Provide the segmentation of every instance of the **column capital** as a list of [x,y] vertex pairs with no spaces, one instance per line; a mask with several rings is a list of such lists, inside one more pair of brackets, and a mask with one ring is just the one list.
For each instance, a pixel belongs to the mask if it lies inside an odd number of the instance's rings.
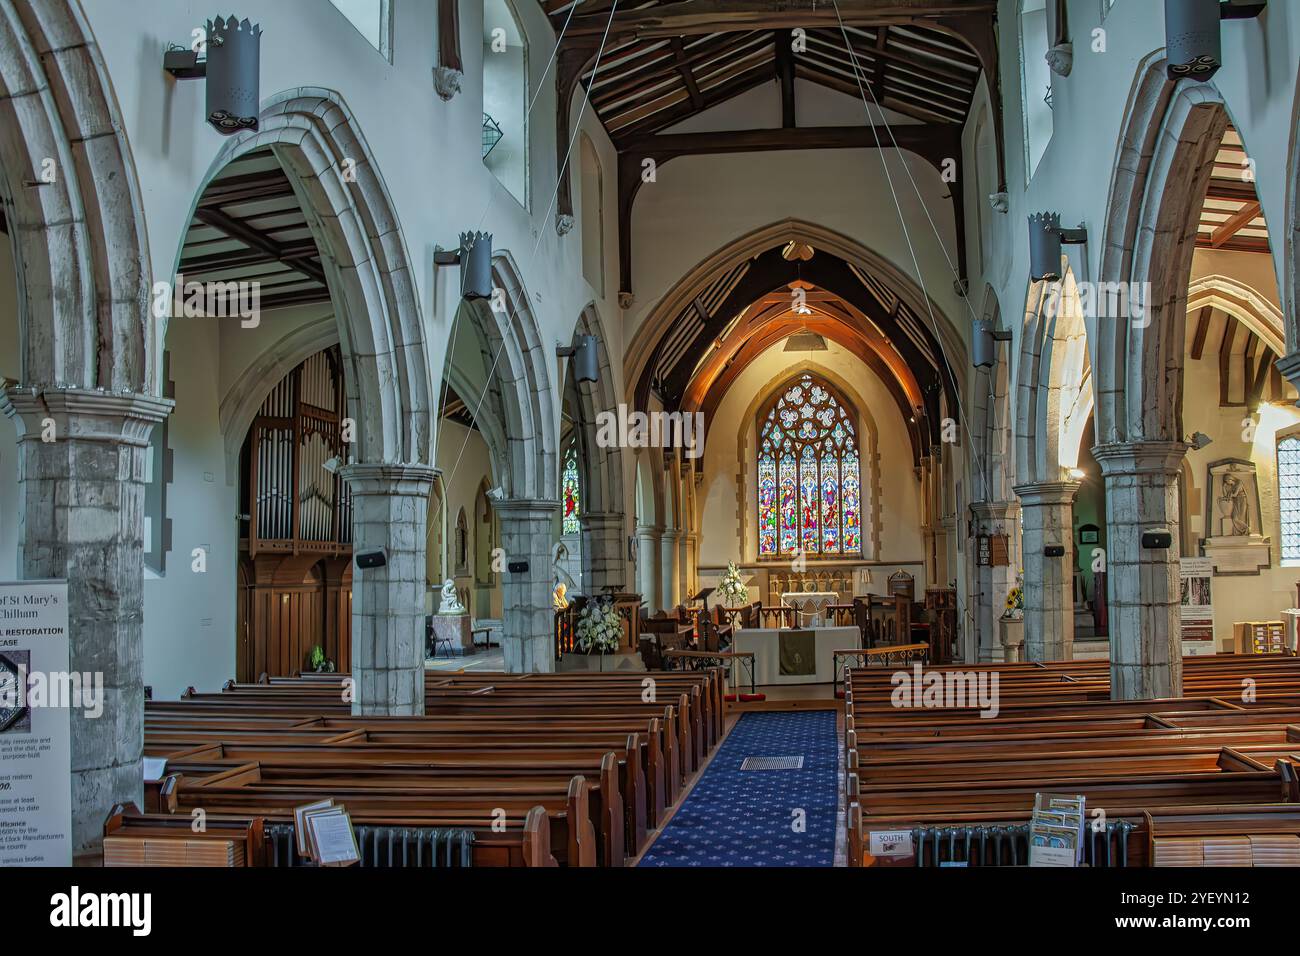
[[1022,506],[1018,499],[1008,501],[983,501],[971,502],[969,507],[976,518],[982,521],[1012,521]]
[[1081,484],[1075,481],[1046,481],[1016,485],[1012,489],[1020,500],[1022,507],[1061,505],[1072,504]]
[[1276,366],[1280,374],[1294,385],[1300,380],[1300,351],[1291,351],[1276,361]]
[[502,518],[521,519],[551,519],[561,507],[558,501],[543,499],[504,498],[490,502],[493,508]]
[[625,523],[626,517],[622,512],[581,512],[579,516],[579,521],[583,527],[590,530],[605,529],[613,527],[620,527]]
[[431,488],[436,469],[429,465],[401,463],[351,463],[340,469],[339,474],[348,484],[353,495],[403,495],[427,497]]
[[659,525],[654,525],[650,526],[644,525],[637,525],[635,534],[639,537],[649,538],[662,536],[665,530],[663,526]]
[[0,391],[0,410],[15,423],[21,441],[43,441],[47,420],[53,421],[55,438],[147,447],[153,427],[167,418],[174,407],[174,401],[154,396],[127,392],[117,393],[100,390],[65,387],[30,388],[13,387]]
[[1101,467],[1104,476],[1150,474],[1159,474],[1175,476],[1180,472],[1182,463],[1187,453],[1187,446],[1185,442],[1145,441],[1104,444],[1093,447],[1093,456]]

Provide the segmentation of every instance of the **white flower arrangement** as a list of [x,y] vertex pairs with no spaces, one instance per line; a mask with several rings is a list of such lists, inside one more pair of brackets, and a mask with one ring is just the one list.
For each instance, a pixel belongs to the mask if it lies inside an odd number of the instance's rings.
[[719,585],[718,591],[721,598],[726,606],[736,607],[747,603],[749,596],[748,589],[742,581],[739,570],[734,562],[729,562],[725,573]]
[[578,648],[585,653],[609,653],[617,650],[621,645],[624,634],[622,619],[609,599],[601,599],[583,608],[577,624]]

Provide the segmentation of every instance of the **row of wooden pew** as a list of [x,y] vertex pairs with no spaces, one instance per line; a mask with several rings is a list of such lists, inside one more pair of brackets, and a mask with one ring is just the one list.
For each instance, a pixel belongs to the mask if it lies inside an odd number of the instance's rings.
[[720,742],[724,732],[723,672],[713,669],[696,672],[520,675],[430,672],[426,677],[424,717],[352,716],[344,679],[335,674],[273,679],[257,684],[227,684],[220,693],[187,692],[180,701],[145,703],[145,756],[166,759],[166,773],[146,789],[146,808],[118,808],[106,830],[106,847],[139,858],[147,841],[203,839],[191,833],[191,820],[201,816],[215,839],[242,841],[241,857],[250,865],[298,865],[289,840],[294,808],[330,797],[347,809],[357,830],[363,865],[620,866],[639,853],[680,797],[684,784]]
[[[1095,823],[1084,837],[1084,863],[1096,866],[1203,865],[1300,865],[1300,657],[1219,655],[1184,659],[1184,695],[1178,699],[1111,701],[1107,660],[924,668],[953,688],[997,687],[995,715],[969,692],[964,706],[914,705],[921,699],[895,691],[917,677],[913,668],[864,668],[851,671],[844,712],[845,803],[850,865],[1024,865],[1027,857],[1027,830],[1036,793],[1083,794]],[[913,851],[894,858],[878,852],[886,840]]]

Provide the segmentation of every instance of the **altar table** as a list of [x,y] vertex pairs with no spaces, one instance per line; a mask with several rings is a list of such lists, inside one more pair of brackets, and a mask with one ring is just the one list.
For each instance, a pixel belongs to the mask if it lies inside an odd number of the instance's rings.
[[[856,648],[860,643],[860,631],[854,627],[826,627],[806,629],[744,628],[734,633],[732,649],[738,652],[752,652],[754,656],[754,681],[759,685],[813,684],[833,684],[835,677],[834,650]],[[783,644],[789,670],[807,670],[807,673],[781,673]],[[810,644],[812,653],[811,663],[803,657]]]

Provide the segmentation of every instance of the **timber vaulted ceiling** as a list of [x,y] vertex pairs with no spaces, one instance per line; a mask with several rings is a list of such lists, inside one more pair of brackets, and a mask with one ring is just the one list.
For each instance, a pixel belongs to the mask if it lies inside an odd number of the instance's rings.
[[179,270],[188,282],[213,283],[256,282],[260,291],[260,307],[264,310],[330,301],[330,295],[317,244],[287,174],[269,148],[244,155],[228,164],[208,185],[199,200],[184,240]]
[[678,315],[662,329],[637,384],[635,402],[644,409],[652,389],[667,409],[705,412],[706,423],[731,384],[747,366],[769,348],[798,332],[811,332],[831,340],[860,359],[886,386],[908,430],[917,462],[938,440],[944,399],[950,409],[956,402],[954,380],[940,345],[922,317],[876,275],[827,251],[808,248],[805,256],[792,255],[790,245],[777,245],[754,257],[729,264],[704,280]]
[[[612,0],[538,0],[560,38],[557,75],[560,179],[559,214],[573,215],[568,169],[569,106],[580,84],[618,152],[620,292],[632,293],[631,216],[645,159],[661,164],[681,156],[774,150],[896,147],[917,153],[937,167],[960,154],[960,139],[981,73],[988,77],[995,110],[1000,106],[993,0],[835,0],[619,0],[616,10]],[[800,126],[795,80],[815,83],[909,118],[891,127],[864,125],[825,127]],[[771,83],[781,96],[781,127],[684,133],[665,132],[686,120],[739,95]],[[959,237],[964,227],[960,172],[950,187]],[[1004,179],[1000,116],[996,118],[999,179]],[[965,242],[958,240],[959,272],[965,278]]]

